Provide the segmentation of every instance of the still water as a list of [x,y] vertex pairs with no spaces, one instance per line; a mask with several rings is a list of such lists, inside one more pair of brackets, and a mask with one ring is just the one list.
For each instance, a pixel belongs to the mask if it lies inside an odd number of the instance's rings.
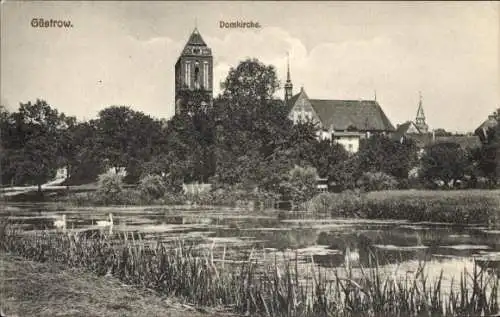
[[[458,279],[464,268],[471,271],[475,259],[498,272],[500,265],[500,230],[476,225],[455,225],[443,223],[419,223],[391,220],[384,221],[340,218],[316,217],[307,213],[275,211],[258,212],[244,209],[213,207],[192,208],[188,206],[168,207],[86,207],[64,208],[49,204],[9,204],[0,208],[0,216],[21,227],[27,232],[46,231],[57,231],[55,221],[66,215],[66,229],[82,232],[103,231],[117,237],[127,232],[144,241],[161,241],[167,243],[176,243],[179,239],[193,243],[199,248],[212,250],[218,261],[237,262],[252,256],[258,259],[279,259],[298,256],[300,263],[307,263],[326,268],[341,268],[346,266],[346,254],[356,254],[358,259],[356,264],[365,268],[373,266],[374,256],[380,267],[402,275],[417,271],[419,262],[425,260],[428,273],[431,278],[443,271],[446,279]],[[112,212],[113,226],[98,227],[97,223],[108,219],[108,214]]]

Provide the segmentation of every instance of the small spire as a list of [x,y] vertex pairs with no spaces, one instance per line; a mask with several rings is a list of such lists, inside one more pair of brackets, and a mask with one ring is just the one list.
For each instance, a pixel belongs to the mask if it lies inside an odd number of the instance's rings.
[[374,93],[374,101],[377,101],[377,92],[375,88]]
[[195,31],[197,31],[197,17],[195,17]]
[[290,67],[289,52],[287,52],[287,82],[290,82],[291,81],[290,76]]

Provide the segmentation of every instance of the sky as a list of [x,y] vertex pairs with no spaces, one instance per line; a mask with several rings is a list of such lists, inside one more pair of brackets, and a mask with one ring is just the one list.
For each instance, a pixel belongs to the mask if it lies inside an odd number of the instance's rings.
[[[295,94],[302,86],[311,99],[373,99],[376,91],[377,100],[394,126],[415,118],[420,90],[427,121],[431,129],[442,128],[454,132],[472,131],[496,109],[500,107],[500,2],[222,2],[63,2],[18,2],[3,0],[1,4],[1,70],[0,95],[2,104],[13,112],[21,103],[43,99],[60,111],[83,120],[94,118],[101,109],[111,105],[125,105],[158,118],[170,118],[174,112],[174,65],[195,25],[214,54],[214,86],[217,93],[230,68],[249,57],[274,65],[281,82],[285,83],[287,54],[290,54],[291,74]],[[40,28],[31,26],[33,18],[71,21],[71,28]],[[220,21],[253,21],[262,25],[259,29],[221,28]],[[277,96],[284,97],[281,89]]]

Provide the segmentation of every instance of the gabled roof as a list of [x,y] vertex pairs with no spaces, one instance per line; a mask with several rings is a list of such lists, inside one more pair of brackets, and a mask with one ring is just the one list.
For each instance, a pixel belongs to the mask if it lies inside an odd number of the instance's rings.
[[286,106],[288,109],[289,112],[292,109],[300,95],[300,93],[298,93],[294,95],[287,101]]
[[197,28],[195,28],[189,38],[188,41],[185,46],[207,46],[200,34]]
[[371,100],[331,100],[311,99],[309,100],[325,128],[330,129],[332,126],[334,130],[345,130],[352,128],[363,131],[371,130],[372,131],[394,131],[395,129],[381,108],[377,101]]

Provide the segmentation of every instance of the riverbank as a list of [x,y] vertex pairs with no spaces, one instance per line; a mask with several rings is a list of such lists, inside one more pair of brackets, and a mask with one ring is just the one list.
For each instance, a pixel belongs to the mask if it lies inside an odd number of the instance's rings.
[[[461,224],[481,224],[495,226],[500,226],[500,190],[396,190],[365,192],[348,191],[341,193],[320,193],[301,206],[300,210],[306,210],[313,214],[321,214],[333,217],[340,217],[372,219],[387,219],[406,220],[414,222],[441,222]],[[279,207],[279,199],[269,193],[230,189],[220,189],[213,191],[188,195],[181,193],[174,194],[166,192],[163,197],[155,199],[145,199],[136,188],[125,188],[114,202],[107,202],[97,195],[96,190],[80,189],[70,189],[68,192],[48,193],[42,197],[44,202],[55,202],[63,208],[69,206],[163,206],[184,205],[242,207],[252,210],[273,209]],[[40,197],[25,196],[21,201],[28,202]]]
[[389,219],[406,220],[416,222],[441,222],[463,224],[471,224],[500,225],[500,190],[452,190],[448,191],[434,190],[390,190],[388,191],[375,191],[366,193],[346,192],[338,194],[330,193],[322,193],[314,197],[308,204],[308,210],[313,213],[321,213],[328,214],[333,217],[357,217],[369,219]]
[[229,314],[210,312],[212,310],[204,309],[205,313],[200,312],[192,306],[183,303],[177,299],[160,296],[156,293],[127,285],[112,277],[101,277],[80,269],[66,267],[61,264],[34,262],[12,254],[0,253],[0,310],[4,316],[51,316],[81,316],[134,317],[138,316],[201,317],[215,317],[230,316]]

